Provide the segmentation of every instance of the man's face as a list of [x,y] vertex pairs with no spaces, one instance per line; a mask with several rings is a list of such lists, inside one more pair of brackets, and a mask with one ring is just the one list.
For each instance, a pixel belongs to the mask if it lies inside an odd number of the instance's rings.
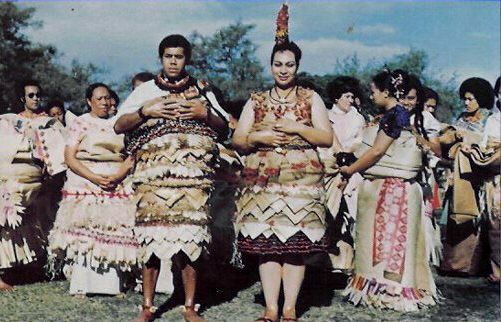
[[184,68],[186,64],[186,57],[184,54],[184,48],[180,47],[171,47],[173,48],[167,47],[169,48],[165,48],[164,53],[161,59],[164,73],[168,77],[176,77],[180,75]]
[[34,112],[38,110],[40,104],[41,98],[41,92],[39,87],[37,86],[25,86],[24,91],[24,96],[22,100],[24,104],[25,109],[29,110]]

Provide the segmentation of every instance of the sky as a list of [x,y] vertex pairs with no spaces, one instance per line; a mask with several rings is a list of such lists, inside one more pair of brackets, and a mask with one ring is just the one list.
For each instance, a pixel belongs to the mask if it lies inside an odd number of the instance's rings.
[[[429,54],[430,65],[428,72],[440,79],[448,79],[455,74],[459,80],[475,76],[494,82],[500,73],[501,1],[491,1],[298,1],[289,0],[289,19],[290,38],[300,45],[303,52],[301,71],[322,75],[333,71],[337,60],[355,54],[364,62],[383,59],[407,52],[410,48],[423,49]],[[282,1],[118,1],[18,1],[20,7],[35,7],[34,19],[44,22],[40,29],[30,28],[23,30],[33,41],[55,45],[62,55],[59,59],[62,64],[68,65],[74,58],[83,63],[92,63],[107,70],[100,81],[119,82],[128,76],[144,70],[157,71],[160,67],[157,55],[157,47],[162,38],[168,34],[179,33],[187,36],[194,31],[209,36],[222,27],[238,21],[256,26],[248,36],[258,46],[257,55],[263,66],[268,66],[270,54],[274,39],[275,19]]]

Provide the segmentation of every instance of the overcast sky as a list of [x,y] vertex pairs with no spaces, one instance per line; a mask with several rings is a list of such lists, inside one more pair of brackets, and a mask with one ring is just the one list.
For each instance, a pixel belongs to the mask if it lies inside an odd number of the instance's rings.
[[[430,57],[431,70],[438,76],[448,79],[455,71],[461,79],[474,76],[484,77],[493,82],[500,74],[500,1],[458,1],[454,2],[434,1],[395,1],[351,2],[329,1],[290,1],[290,38],[298,43],[303,51],[301,70],[316,74],[324,74],[332,71],[337,60],[356,53],[363,62],[373,59],[380,59],[407,52],[411,47],[426,50]],[[274,21],[281,2],[276,1],[48,1],[19,1],[21,7],[36,7],[34,18],[43,22],[43,27],[39,29],[28,29],[24,31],[33,41],[54,44],[62,54],[61,62],[67,64],[73,59],[107,68],[108,72],[101,81],[118,81],[125,76],[144,70],[158,71],[157,46],[163,37],[174,32],[188,35],[195,30],[204,35],[210,35],[220,28],[238,20],[246,24],[256,24],[249,37],[258,45],[258,57],[264,66],[268,66],[269,56],[274,38]]]

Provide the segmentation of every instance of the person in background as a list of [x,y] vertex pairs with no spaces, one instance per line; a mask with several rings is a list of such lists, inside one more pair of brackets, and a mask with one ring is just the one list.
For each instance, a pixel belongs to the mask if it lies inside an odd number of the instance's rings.
[[2,279],[3,273],[9,269],[14,269],[27,264],[44,261],[46,253],[45,248],[47,243],[40,219],[40,208],[37,204],[40,191],[44,183],[45,175],[54,175],[67,169],[64,164],[63,151],[64,141],[62,125],[45,114],[40,107],[42,89],[38,82],[31,80],[20,83],[18,93],[23,110],[18,114],[6,114],[0,115],[0,136],[2,140],[2,150],[0,157],[0,290],[12,290],[12,286]]
[[138,73],[132,78],[131,83],[132,89],[134,90],[140,85],[143,83],[147,82],[154,79],[155,75],[149,72],[142,72]]
[[64,125],[65,125],[65,113],[64,102],[61,100],[57,98],[49,100],[49,101],[46,106],[46,112],[49,116],[54,118],[58,120]]
[[[445,209],[447,216],[443,258],[440,268],[442,273],[464,276],[475,276],[488,274],[489,266],[485,259],[486,250],[485,237],[487,231],[485,226],[487,210],[484,200],[486,188],[480,171],[473,177],[461,174],[465,169],[460,166],[461,153],[456,153],[450,157],[454,160],[453,171],[446,197],[448,205]],[[472,145],[478,145],[482,142],[490,110],[494,103],[494,91],[488,80],[476,77],[464,80],[459,89],[459,95],[464,104],[464,111],[453,125],[456,129],[461,139],[461,149],[468,151]],[[465,179],[475,191],[468,195],[463,185]],[[464,216],[467,212],[471,216]]]
[[116,115],[117,113],[117,109],[120,103],[120,99],[117,93],[114,91],[110,89],[110,101],[109,116],[110,118]]
[[65,151],[65,161],[68,166],[67,178],[62,191],[63,198],[60,205],[53,228],[49,236],[49,250],[56,256],[64,256],[64,261],[72,265],[72,269],[69,294],[81,297],[91,294],[101,294],[118,295],[124,290],[124,274],[136,265],[138,244],[133,234],[135,208],[130,185],[122,183],[132,166],[132,159],[124,156],[124,137],[113,132],[113,121],[109,119],[110,95],[108,87],[101,83],[93,83],[86,89],[86,99],[91,111],[76,118],[69,127]]
[[[340,148],[334,145],[328,149],[329,156],[336,158],[336,165],[334,171],[340,166],[351,164],[356,159],[353,153],[357,150],[362,142],[365,120],[357,109],[355,101],[360,92],[359,81],[353,77],[345,76],[339,76],[328,83],[326,90],[333,105],[328,112],[329,119],[333,130],[340,144]],[[347,273],[351,272],[353,268],[354,245],[353,240],[354,226],[356,218],[358,186],[361,182],[362,178],[358,173],[350,178],[349,182],[342,192],[342,196],[338,212],[331,214],[335,220],[329,224],[328,229],[330,241],[329,256],[334,270],[341,270]],[[338,194],[336,190],[327,189],[327,193]],[[338,190],[338,187],[331,187]],[[328,201],[330,196],[326,196]]]
[[382,71],[371,79],[371,100],[385,111],[379,125],[365,128],[362,148],[356,153],[358,160],[350,165],[342,166],[339,171],[348,178],[359,171],[365,179],[359,187],[355,244],[355,272],[344,292],[349,302],[358,305],[381,309],[391,309],[399,311],[414,311],[436,304],[438,294],[426,253],[426,246],[422,224],[422,199],[421,188],[415,180],[421,168],[422,153],[411,131],[409,111],[399,101],[410,93],[409,76],[404,70]]

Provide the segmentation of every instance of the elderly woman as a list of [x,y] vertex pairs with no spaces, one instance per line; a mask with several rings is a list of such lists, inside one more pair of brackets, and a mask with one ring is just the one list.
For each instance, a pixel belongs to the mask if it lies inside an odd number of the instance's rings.
[[449,157],[455,159],[452,182],[446,195],[449,201],[448,215],[443,260],[441,264],[441,270],[449,274],[464,275],[484,275],[488,273],[488,264],[483,260],[486,252],[483,235],[487,233],[485,227],[487,211],[484,199],[485,192],[484,171],[477,167],[472,168],[476,176],[471,177],[462,173],[464,169],[461,165],[465,161],[461,151],[468,153],[472,146],[481,144],[489,112],[494,103],[494,94],[493,89],[489,82],[484,79],[474,77],[466,80],[460,85],[459,94],[465,105],[465,110],[460,116],[454,125],[462,138],[461,149],[455,153],[449,152]]
[[296,76],[301,57],[301,51],[295,43],[287,40],[276,42],[271,55],[271,72],[274,79],[274,86],[266,91],[254,93],[244,107],[237,127],[233,137],[233,144],[239,150],[248,152],[242,172],[243,185],[237,205],[238,216],[236,222],[238,234],[238,245],[241,253],[259,256],[259,272],[263,288],[266,304],[264,315],[258,321],[278,321],[279,314],[278,299],[282,282],[285,296],[282,321],[296,321],[296,300],[304,278],[305,266],[304,259],[306,255],[326,250],[324,192],[322,181],[324,169],[315,147],[330,147],[333,141],[333,135],[326,108],[319,95],[312,90],[296,85]]
[[78,117],[69,126],[65,152],[65,161],[69,168],[66,181],[62,191],[63,198],[59,208],[54,226],[49,238],[51,252],[62,252],[66,254],[66,261],[73,265],[70,286],[70,294],[82,296],[89,294],[119,294],[123,288],[123,273],[129,270],[136,262],[138,244],[133,234],[135,211],[130,187],[122,183],[132,165],[131,160],[124,157],[124,137],[113,132],[113,119],[108,119],[110,103],[110,93],[106,84],[96,83],[89,86],[86,92],[86,99],[91,111]]
[[358,172],[362,173],[364,180],[359,189],[355,245],[356,249],[355,262],[355,273],[344,292],[352,304],[403,311],[413,311],[436,303],[437,292],[426,254],[426,247],[421,223],[422,199],[421,189],[414,180],[421,168],[422,153],[416,144],[415,138],[409,131],[410,126],[409,113],[406,108],[399,104],[399,100],[409,93],[409,76],[403,71],[398,70],[391,72],[385,71],[373,77],[371,87],[371,97],[375,105],[382,107],[385,111],[378,127],[370,127],[365,130],[362,148],[356,154],[359,158],[355,163],[340,168],[341,173],[348,178]]

